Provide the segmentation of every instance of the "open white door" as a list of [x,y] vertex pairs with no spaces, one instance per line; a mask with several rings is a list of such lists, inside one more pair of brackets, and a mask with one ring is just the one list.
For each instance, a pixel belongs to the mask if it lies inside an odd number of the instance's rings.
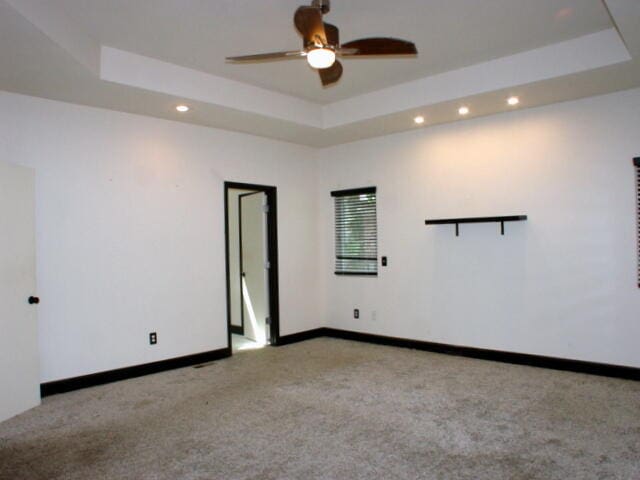
[[35,219],[34,172],[30,169],[0,162],[0,422],[40,404],[36,304],[29,304],[29,297],[35,294]]
[[268,336],[266,319],[269,315],[269,308],[267,276],[268,271],[267,266],[266,214],[265,210],[266,202],[266,195],[262,192],[254,193],[240,196],[240,212],[242,275],[242,293],[244,313],[244,336],[262,344],[266,344]]

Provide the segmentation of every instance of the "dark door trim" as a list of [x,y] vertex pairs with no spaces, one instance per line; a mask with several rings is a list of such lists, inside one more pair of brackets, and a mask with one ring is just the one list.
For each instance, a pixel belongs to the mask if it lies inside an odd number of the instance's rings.
[[231,318],[230,274],[229,255],[229,224],[228,201],[228,191],[232,189],[253,190],[257,192],[264,192],[267,198],[267,204],[269,209],[267,217],[267,233],[268,253],[270,266],[268,275],[269,281],[269,308],[270,322],[269,329],[270,335],[269,342],[273,345],[277,345],[280,339],[279,330],[279,293],[278,270],[278,248],[277,225],[277,187],[236,182],[224,181],[224,187],[225,255],[227,300],[227,325],[228,347],[232,348],[231,335],[232,331]]

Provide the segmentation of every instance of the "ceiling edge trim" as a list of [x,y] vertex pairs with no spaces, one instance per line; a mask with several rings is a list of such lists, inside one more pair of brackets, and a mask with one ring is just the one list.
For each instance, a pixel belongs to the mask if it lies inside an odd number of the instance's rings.
[[632,59],[616,29],[612,28],[567,41],[451,71],[340,101],[323,107],[324,129],[332,128],[373,118],[471,96],[595,69],[627,61]]
[[199,71],[102,45],[101,52],[101,79],[107,81],[167,94],[174,96],[222,106],[288,121],[311,127],[322,128],[322,112],[319,105],[308,101]]

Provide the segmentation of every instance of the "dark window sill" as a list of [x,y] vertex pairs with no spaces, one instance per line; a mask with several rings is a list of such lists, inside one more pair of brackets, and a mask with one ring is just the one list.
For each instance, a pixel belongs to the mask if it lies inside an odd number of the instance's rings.
[[348,276],[376,276],[379,274],[376,272],[337,272],[336,270],[335,275]]

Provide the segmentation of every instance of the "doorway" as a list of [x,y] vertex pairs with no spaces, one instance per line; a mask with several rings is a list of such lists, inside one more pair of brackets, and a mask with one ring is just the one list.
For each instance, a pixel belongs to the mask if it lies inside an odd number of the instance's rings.
[[224,194],[225,198],[225,216],[228,343],[232,353],[278,344],[279,337],[277,230],[277,187],[233,182],[225,182]]

